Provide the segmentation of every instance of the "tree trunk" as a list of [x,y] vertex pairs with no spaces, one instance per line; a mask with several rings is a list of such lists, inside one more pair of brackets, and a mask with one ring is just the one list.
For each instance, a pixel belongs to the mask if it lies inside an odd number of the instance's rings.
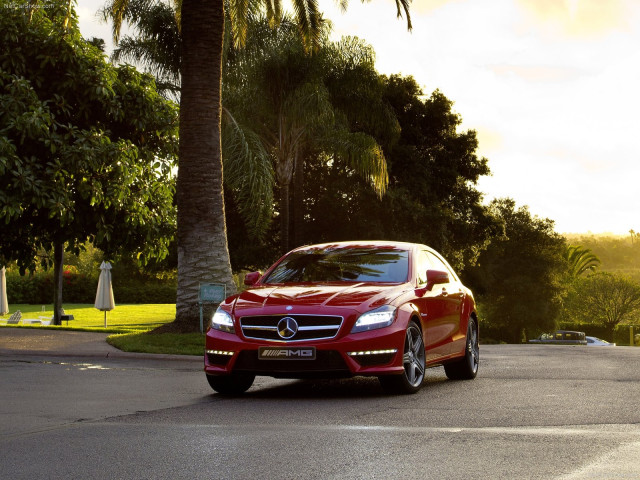
[[62,305],[63,275],[64,247],[63,243],[57,241],[54,245],[54,279],[53,292],[54,296],[53,305],[54,315],[52,325],[61,325]]
[[617,325],[617,323],[612,325],[608,324],[605,325],[607,334],[605,335],[609,338],[604,339],[610,342],[613,343],[615,342],[615,332]]
[[214,0],[203,2],[192,0],[183,0],[182,5],[182,27],[181,88],[179,139],[179,165],[176,190],[177,204],[178,286],[177,290],[176,323],[181,330],[196,330],[199,326],[199,283],[225,283],[227,294],[235,293],[227,242],[224,201],[220,130],[221,110],[222,55],[224,26],[224,0]]
[[289,196],[290,192],[289,183],[282,183],[280,186],[280,217],[281,253],[284,254],[290,250],[289,237],[289,225],[290,219],[289,212],[290,200]]
[[294,177],[293,200],[292,208],[293,212],[293,247],[297,247],[302,245],[304,241],[303,228],[304,230],[304,166],[303,155],[297,151],[294,163]]

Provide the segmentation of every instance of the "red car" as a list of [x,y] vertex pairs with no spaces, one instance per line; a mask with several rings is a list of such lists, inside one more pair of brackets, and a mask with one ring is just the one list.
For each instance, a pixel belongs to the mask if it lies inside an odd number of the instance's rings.
[[205,372],[211,388],[222,394],[239,394],[249,389],[257,375],[285,378],[332,378],[362,375],[377,376],[385,391],[400,393],[415,393],[422,386],[426,367],[443,365],[449,379],[474,379],[479,366],[478,319],[473,294],[461,282],[453,270],[439,254],[427,246],[401,242],[359,241],[331,243],[301,247],[289,252],[262,275],[258,272],[248,273],[244,281],[250,288],[225,300],[214,314],[206,333]]

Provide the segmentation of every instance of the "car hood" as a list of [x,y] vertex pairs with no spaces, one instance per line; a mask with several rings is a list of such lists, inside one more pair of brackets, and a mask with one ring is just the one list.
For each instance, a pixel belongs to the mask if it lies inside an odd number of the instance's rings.
[[235,308],[236,315],[240,315],[245,311],[259,308],[285,306],[316,307],[338,307],[349,308],[363,312],[389,303],[408,288],[408,284],[386,284],[358,283],[356,284],[300,284],[281,286],[264,286],[247,290],[241,293],[236,299]]

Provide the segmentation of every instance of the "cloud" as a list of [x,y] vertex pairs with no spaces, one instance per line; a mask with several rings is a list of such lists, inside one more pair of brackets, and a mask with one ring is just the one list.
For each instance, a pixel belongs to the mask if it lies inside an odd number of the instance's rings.
[[524,66],[501,64],[487,66],[489,70],[499,76],[514,76],[526,81],[541,82],[553,82],[573,80],[578,78],[585,74],[584,70],[576,68],[566,67],[534,66]]
[[417,0],[410,4],[410,12],[411,16],[416,15],[429,14],[438,9],[444,6],[449,4],[462,3],[461,0],[431,0],[425,1]]
[[491,155],[491,152],[500,150],[504,144],[504,140],[502,134],[497,130],[485,127],[477,127],[476,131],[479,144],[479,151],[482,156],[487,156]]
[[534,21],[539,27],[549,28],[557,34],[574,37],[590,37],[606,35],[616,31],[631,29],[630,16],[630,6],[628,1],[618,0],[518,0],[518,2],[525,10],[531,14]]

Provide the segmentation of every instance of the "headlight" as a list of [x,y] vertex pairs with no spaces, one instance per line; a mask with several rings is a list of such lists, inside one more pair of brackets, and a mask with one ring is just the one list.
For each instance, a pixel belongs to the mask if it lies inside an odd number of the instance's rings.
[[396,307],[387,305],[365,313],[360,316],[352,329],[351,333],[355,333],[365,331],[387,327],[393,322],[396,312]]
[[211,328],[229,333],[234,333],[234,328],[233,321],[231,315],[227,312],[218,307],[212,318],[211,323]]

